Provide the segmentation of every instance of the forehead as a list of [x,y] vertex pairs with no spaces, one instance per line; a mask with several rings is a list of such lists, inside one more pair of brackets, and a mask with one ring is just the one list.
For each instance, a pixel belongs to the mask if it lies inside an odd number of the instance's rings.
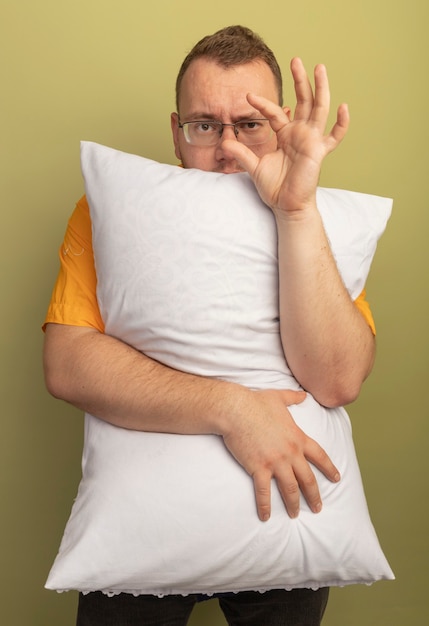
[[253,114],[255,110],[247,102],[246,95],[250,92],[263,96],[278,103],[278,91],[274,76],[268,65],[263,61],[258,60],[225,68],[209,58],[200,58],[193,61],[184,74],[180,90],[179,102],[180,114],[183,118],[203,114],[225,120],[225,116]]

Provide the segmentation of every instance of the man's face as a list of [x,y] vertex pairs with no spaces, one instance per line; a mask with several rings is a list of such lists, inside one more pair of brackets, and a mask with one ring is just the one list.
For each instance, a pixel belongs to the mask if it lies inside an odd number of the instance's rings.
[[[180,121],[185,122],[197,120],[213,120],[230,123],[245,119],[260,118],[261,114],[247,102],[246,95],[251,92],[278,103],[278,90],[273,74],[265,62],[255,61],[225,69],[212,60],[205,58],[199,58],[191,63],[184,75],[181,86],[179,106],[180,110]],[[178,126],[179,120],[177,112],[171,115],[171,122],[176,155],[186,168],[195,168],[207,171],[230,173],[241,171],[239,164],[234,160],[226,158],[222,148],[223,139],[235,139],[233,127],[225,127],[217,145],[201,147],[192,145],[187,142],[182,131]],[[260,156],[277,149],[277,143],[275,133],[266,143],[252,146],[252,151]]]

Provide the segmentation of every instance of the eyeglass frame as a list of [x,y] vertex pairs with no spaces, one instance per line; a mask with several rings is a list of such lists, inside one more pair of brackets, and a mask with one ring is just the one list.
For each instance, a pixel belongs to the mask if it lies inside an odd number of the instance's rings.
[[[215,124],[219,126],[219,136],[218,141],[222,136],[224,128],[229,126],[233,128],[235,137],[240,141],[238,138],[239,131],[236,127],[237,125],[252,122],[269,122],[268,118],[255,118],[243,119],[233,123],[224,123],[218,120],[209,119],[201,120],[193,120],[182,122],[179,117],[178,124],[178,128],[182,129],[186,142],[190,145],[197,145],[199,144],[194,144],[188,139],[186,131],[184,127],[190,124],[196,124],[200,123]],[[254,144],[244,144],[244,142],[239,142],[245,145],[261,145],[269,140],[274,132],[271,126],[269,124],[270,133],[267,139],[261,142],[258,142]],[[215,143],[198,146],[201,147],[210,147],[216,145]]]

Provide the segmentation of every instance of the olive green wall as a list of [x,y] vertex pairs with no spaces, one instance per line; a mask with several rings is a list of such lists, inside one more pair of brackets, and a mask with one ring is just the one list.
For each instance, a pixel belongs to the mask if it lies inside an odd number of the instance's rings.
[[[42,588],[57,548],[79,479],[82,420],[77,411],[47,396],[41,372],[42,322],[57,269],[57,251],[69,213],[82,191],[79,163],[79,139],[91,140],[174,164],[169,131],[169,114],[174,108],[173,83],[181,59],[199,37],[230,23],[244,23],[261,33],[275,51],[285,72],[286,102],[293,102],[288,64],[292,55],[301,55],[309,68],[319,61],[328,64],[334,103],[348,101],[353,123],[345,143],[327,162],[321,183],[394,197],[394,214],[379,247],[368,286],[369,296],[378,325],[378,362],[359,400],[351,409],[355,438],[372,518],[398,580],[394,582],[334,590],[324,625],[329,626],[416,626],[429,623],[428,575],[428,409],[425,397],[428,381],[428,99],[428,0],[308,0],[300,2],[218,0],[212,6],[191,0],[146,2],[139,0],[0,0],[0,93],[1,267],[2,316],[0,353],[2,362],[0,459],[1,501],[1,622],[8,626],[71,626],[74,622],[75,593],[58,595]],[[215,606],[205,605],[195,613],[191,624],[221,625],[225,622]]]

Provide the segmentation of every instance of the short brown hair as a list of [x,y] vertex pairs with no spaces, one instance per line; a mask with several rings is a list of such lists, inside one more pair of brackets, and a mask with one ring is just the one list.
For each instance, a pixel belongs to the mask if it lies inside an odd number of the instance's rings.
[[179,112],[179,99],[182,80],[185,73],[192,61],[205,56],[215,61],[220,65],[226,68],[236,65],[244,64],[256,60],[260,60],[266,63],[272,71],[278,90],[280,106],[283,101],[282,77],[280,68],[274,54],[261,37],[248,28],[239,25],[225,27],[211,35],[206,36],[195,45],[185,58],[179,71],[176,82],[176,107]]

